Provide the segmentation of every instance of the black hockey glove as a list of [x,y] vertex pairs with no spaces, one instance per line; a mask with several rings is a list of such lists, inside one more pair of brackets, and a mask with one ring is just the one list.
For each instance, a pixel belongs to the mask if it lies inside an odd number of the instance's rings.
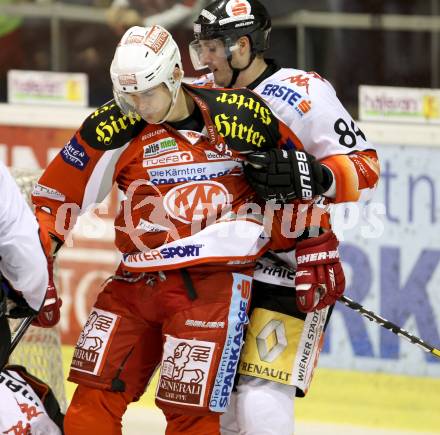
[[331,171],[319,162],[311,155],[304,151],[292,150],[272,149],[267,152],[255,152],[248,155],[244,170],[247,180],[251,186],[260,197],[265,200],[275,200],[276,203],[285,203],[294,199],[305,200],[310,200],[314,197],[323,193],[330,187],[333,178]]
[[15,291],[6,279],[3,276],[1,279],[1,286],[2,290],[6,296],[9,301],[9,311],[7,317],[15,319],[19,318],[23,318],[37,315],[38,313],[33,309],[29,306],[24,298],[19,292]]

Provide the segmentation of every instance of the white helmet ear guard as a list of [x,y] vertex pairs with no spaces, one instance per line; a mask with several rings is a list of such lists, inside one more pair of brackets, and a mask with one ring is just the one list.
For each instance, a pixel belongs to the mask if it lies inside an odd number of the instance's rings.
[[174,104],[181,82],[182,74],[179,78],[175,79],[174,70],[177,65],[182,70],[181,56],[177,45],[169,32],[160,26],[155,25],[151,27],[144,27],[134,26],[127,30],[123,36],[116,50],[110,69],[110,73],[113,85],[113,90],[116,102],[124,113],[129,112],[134,112],[134,108],[124,99],[124,94],[131,93],[140,93],[164,83],[170,91]]

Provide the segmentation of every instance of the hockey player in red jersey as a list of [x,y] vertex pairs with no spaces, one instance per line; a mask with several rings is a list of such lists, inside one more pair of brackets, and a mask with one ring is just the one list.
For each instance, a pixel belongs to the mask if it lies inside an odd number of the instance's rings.
[[[263,56],[269,46],[271,22],[268,12],[258,0],[216,0],[206,5],[194,23],[194,40],[190,45],[190,53],[196,70],[207,68],[212,72],[195,81],[196,84],[214,87],[247,87],[262,97],[269,106],[295,133],[307,153],[313,155],[324,167],[328,178],[327,189],[317,201],[322,204],[356,201],[370,196],[378,181],[379,166],[375,149],[342,105],[330,83],[315,72],[307,72],[292,68],[282,68],[274,61]],[[334,265],[313,264],[311,254],[327,249],[335,243],[334,236],[323,228],[314,228],[316,237],[305,238],[305,233],[287,249],[272,251],[258,260],[253,282],[250,320],[239,367],[240,378],[229,409],[221,418],[222,434],[245,434],[260,433],[282,435],[291,435],[294,431],[294,397],[305,395],[310,385],[324,337],[324,331],[338,294],[326,291],[332,285],[322,286],[312,285],[317,281],[324,283],[327,278],[314,275],[322,266],[331,271]],[[248,180],[262,198],[287,203],[302,190],[301,179],[295,178],[300,162],[295,149],[253,153],[247,159],[255,164],[245,166]],[[266,347],[266,338],[276,333],[277,341],[273,347]]]
[[[121,264],[99,295],[76,345],[69,378],[79,384],[66,415],[65,434],[93,433],[120,433],[122,416],[128,404],[141,396],[156,368],[161,366],[155,402],[165,412],[168,422],[167,433],[219,434],[219,415],[227,409],[242,343],[243,327],[246,323],[252,277],[256,259],[271,246],[276,247],[291,241],[282,233],[279,219],[265,231],[263,211],[243,173],[243,161],[247,152],[292,146],[300,153],[303,147],[295,135],[269,110],[262,99],[249,90],[211,89],[183,84],[179,50],[169,33],[158,25],[150,28],[133,27],[127,31],[118,46],[110,69],[115,99],[99,108],[86,119],[74,136],[49,165],[39,181],[33,199],[40,224],[61,245],[78,216],[92,204],[103,200],[114,183],[125,194],[115,224],[117,247],[121,253]],[[307,199],[328,190],[323,166],[303,152],[303,165],[309,173]],[[340,295],[344,288],[340,283],[341,271],[334,291]],[[338,258],[333,256],[332,263],[339,264]]]

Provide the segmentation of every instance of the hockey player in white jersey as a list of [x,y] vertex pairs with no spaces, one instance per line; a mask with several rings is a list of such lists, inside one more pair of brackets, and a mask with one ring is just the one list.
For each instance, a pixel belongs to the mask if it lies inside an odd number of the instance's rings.
[[31,309],[38,312],[43,302],[48,282],[47,262],[38,235],[38,224],[32,212],[23,197],[7,168],[0,161],[0,193],[2,200],[0,207],[0,271],[14,288],[21,291],[24,298]]
[[62,435],[62,430],[64,417],[60,410],[58,403],[54,395],[48,386],[40,380],[31,375],[21,366],[8,366],[0,372],[0,399],[1,403],[0,422],[0,433],[13,435],[17,434],[30,435]]
[[[34,325],[45,327],[50,327],[56,324],[59,319],[59,308],[61,304],[51,278],[51,270],[48,271],[48,263],[42,241],[44,237],[39,238],[39,227],[36,219],[6,167],[0,161],[0,195],[2,199],[0,207],[0,331],[1,342],[0,347],[0,369],[8,358],[11,337],[7,318],[21,318],[34,316]],[[45,244],[50,245],[49,241]]]
[[[321,204],[357,201],[370,195],[376,186],[380,174],[376,151],[338,99],[332,85],[317,73],[279,67],[273,60],[263,57],[269,45],[271,20],[264,6],[256,0],[215,0],[202,10],[194,25],[195,40],[190,44],[190,53],[194,68],[198,70],[207,68],[212,72],[195,81],[199,85],[222,87],[248,87],[261,96],[299,138],[306,152],[306,159],[293,148],[252,154],[247,159],[254,164],[245,166],[249,182],[263,199],[284,203],[294,200],[306,201],[312,197]],[[261,259],[254,275],[250,321],[239,367],[240,378],[229,409],[221,418],[222,434],[266,434],[289,435],[294,432],[294,398],[303,396],[307,393],[323,342],[324,332],[334,304],[343,290],[343,283],[336,283],[336,289],[318,283],[335,281],[331,265],[308,262],[311,257],[303,254],[318,254],[328,247],[331,232],[324,228],[309,228],[296,242],[296,251],[274,253]],[[327,178],[324,182],[326,191],[317,198],[312,181],[305,190],[301,170],[312,173],[311,156],[315,157],[322,165]],[[314,230],[320,236],[308,238]],[[298,259],[302,260],[300,266],[295,264]],[[276,336],[275,343],[269,340]]]
[[55,398],[47,385],[31,375],[21,366],[7,366],[3,368],[7,361],[10,353],[11,335],[8,318],[36,317],[32,324],[45,327],[53,326],[58,321],[60,301],[56,296],[55,288],[50,284],[47,259],[39,235],[39,224],[6,167],[0,161],[0,196],[2,200],[0,206],[0,374],[0,400],[1,404],[0,421],[0,434],[60,435],[62,432],[52,418],[62,427],[62,416]]

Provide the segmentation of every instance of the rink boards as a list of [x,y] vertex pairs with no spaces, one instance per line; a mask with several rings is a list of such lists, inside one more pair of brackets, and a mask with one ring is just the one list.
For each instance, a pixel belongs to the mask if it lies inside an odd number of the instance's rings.
[[[361,126],[369,138],[377,147],[381,163],[381,180],[373,197],[367,205],[360,207],[356,204],[340,205],[334,211],[334,225],[341,242],[341,253],[348,279],[346,294],[374,312],[404,328],[438,348],[440,344],[439,328],[440,324],[440,190],[438,166],[440,161],[440,128],[414,125],[371,125],[365,124]],[[440,360],[424,352],[412,344],[361,317],[356,313],[338,303],[330,326],[321,360],[321,366],[440,377]]]

